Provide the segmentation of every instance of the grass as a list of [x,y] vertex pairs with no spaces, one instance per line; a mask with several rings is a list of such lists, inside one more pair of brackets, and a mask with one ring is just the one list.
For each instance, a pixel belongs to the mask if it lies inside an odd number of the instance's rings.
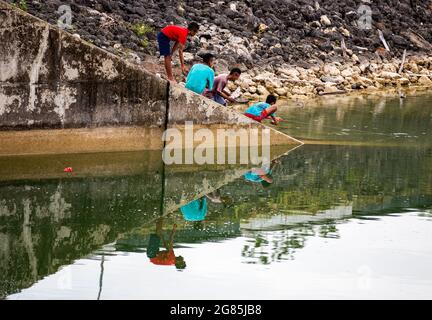
[[16,1],[18,0],[13,0],[11,4],[13,7],[18,8],[24,11],[28,11],[28,5],[26,0],[22,0]]
[[149,48],[150,43],[147,36],[152,33],[154,32],[154,31],[153,27],[144,23],[140,23],[132,25],[131,26],[131,30],[141,39],[140,43],[139,43],[141,47],[145,48]]
[[144,23],[140,23],[138,24],[134,24],[131,29],[133,30],[138,37],[144,37],[148,35],[146,34],[152,33],[154,32],[154,28]]

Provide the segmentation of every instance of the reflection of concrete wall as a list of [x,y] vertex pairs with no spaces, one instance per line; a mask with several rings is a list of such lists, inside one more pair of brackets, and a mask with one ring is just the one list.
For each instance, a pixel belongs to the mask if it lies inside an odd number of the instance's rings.
[[111,178],[62,179],[28,182],[18,182],[6,185],[0,185],[0,297],[31,285],[41,278],[57,271],[59,267],[88,254],[97,249],[102,245],[113,241],[121,234],[155,219],[160,215],[161,191],[161,174],[144,174],[135,176]]

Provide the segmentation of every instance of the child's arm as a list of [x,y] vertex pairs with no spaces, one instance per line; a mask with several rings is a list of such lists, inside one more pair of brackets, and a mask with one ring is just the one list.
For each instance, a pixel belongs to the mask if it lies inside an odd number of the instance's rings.
[[283,119],[279,117],[275,116],[275,114],[274,114],[270,115],[270,116],[272,120],[272,122],[271,123],[275,125],[278,125],[282,120],[283,122]]
[[217,94],[224,98],[225,99],[231,102],[236,102],[236,100],[232,98],[231,97],[229,93],[224,90],[222,91],[217,90]]
[[207,80],[209,81],[207,83],[208,87],[207,86],[208,90],[213,90],[214,84],[214,73],[210,73]]
[[183,45],[179,42],[177,41],[174,45],[172,49],[171,55],[174,56],[174,55],[178,48],[179,52],[179,57],[182,71],[186,76],[187,71],[185,67],[184,60],[183,49]]
[[179,47],[179,55],[181,67],[183,74],[186,75],[187,73],[187,71],[185,65],[183,51],[183,45],[180,44]]

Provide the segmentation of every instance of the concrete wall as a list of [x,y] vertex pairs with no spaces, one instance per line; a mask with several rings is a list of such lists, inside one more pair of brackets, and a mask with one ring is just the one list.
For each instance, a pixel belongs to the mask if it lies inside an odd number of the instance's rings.
[[[221,128],[267,128],[236,112],[221,106],[208,99],[193,93],[177,85],[173,86],[166,81],[109,53],[22,11],[13,8],[0,0],[0,141],[0,155],[117,151],[163,149],[162,132],[167,127],[177,127],[181,130],[186,120],[211,129]],[[300,144],[300,142],[284,134],[271,130],[271,144]]]
[[162,126],[165,120],[167,95],[167,82],[103,50],[81,40],[28,14],[14,9],[0,0],[0,129],[73,128],[128,125]]

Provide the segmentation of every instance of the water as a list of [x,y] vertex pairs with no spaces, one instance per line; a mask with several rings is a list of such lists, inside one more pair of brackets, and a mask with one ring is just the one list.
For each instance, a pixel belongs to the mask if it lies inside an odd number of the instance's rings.
[[[272,164],[272,174],[265,177],[269,183],[247,181],[244,177],[245,168],[212,166],[200,167],[164,167],[156,152],[91,155],[24,157],[0,159],[0,298],[15,299],[218,299],[358,298],[363,299],[393,298],[424,299],[432,297],[432,132],[432,95],[414,94],[403,100],[386,97],[326,99],[313,109],[310,105],[283,108],[278,114],[289,120],[282,125],[282,130],[313,143],[293,150]],[[150,259],[163,251],[164,241],[177,258],[176,265],[158,265]],[[74,166],[75,174],[66,177],[61,170],[68,165]],[[193,205],[183,207],[194,199]]]

